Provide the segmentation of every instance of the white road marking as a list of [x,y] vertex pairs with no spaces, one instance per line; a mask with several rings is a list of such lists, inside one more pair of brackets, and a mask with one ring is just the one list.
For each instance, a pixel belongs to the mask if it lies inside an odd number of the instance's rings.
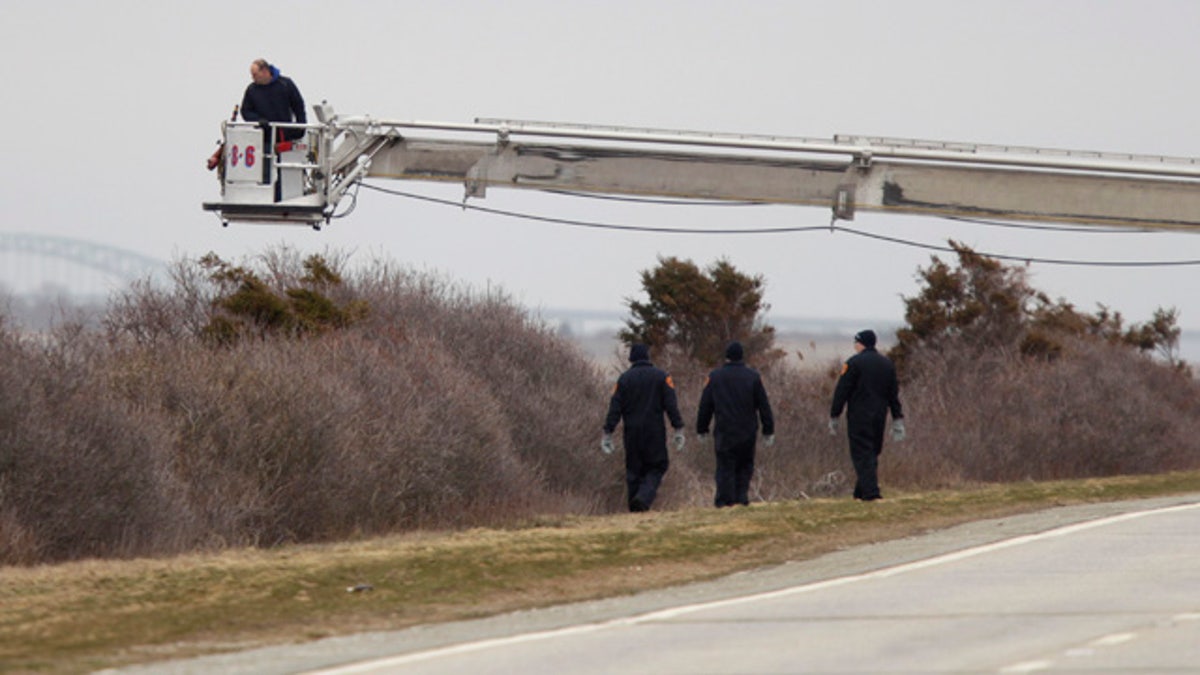
[[999,671],[1001,673],[1030,673],[1045,670],[1052,666],[1052,661],[1039,660],[1019,663],[1004,668]]
[[[1096,656],[1096,647],[1104,647],[1122,644],[1133,640],[1137,637],[1136,633],[1127,632],[1108,635],[1092,640],[1084,647],[1068,649],[1062,655],[1067,658],[1080,658]],[[1015,664],[1001,669],[999,673],[1026,673],[1050,668],[1054,662],[1049,660],[1041,660]]]
[[1119,633],[1098,638],[1088,644],[1099,647],[1118,645],[1132,640],[1136,638],[1136,634],[1132,633]]
[[[1142,511],[1131,512],[1065,526],[1038,533],[1020,536],[869,572],[830,579],[772,591],[660,610],[612,620],[465,643],[311,671],[308,675],[350,675],[370,672],[443,657],[472,653],[491,648],[533,642],[547,639],[585,634],[611,628],[672,619],[691,613],[807,593],[869,580],[886,578],[962,560],[1034,542],[1061,537],[1096,528],[1153,515],[1200,508],[1199,502]],[[1010,666],[1000,672],[1031,672],[1049,667],[1050,661],[1031,661]]]

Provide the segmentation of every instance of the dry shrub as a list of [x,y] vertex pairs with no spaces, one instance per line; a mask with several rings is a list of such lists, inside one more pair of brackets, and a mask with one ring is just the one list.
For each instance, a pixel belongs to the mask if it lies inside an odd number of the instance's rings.
[[[354,324],[309,334],[264,334],[219,346],[201,337],[219,306],[220,291],[187,260],[176,266],[173,289],[136,284],[113,300],[99,332],[68,323],[50,335],[20,335],[0,320],[0,563],[28,564],[91,556],[161,555],[201,547],[340,539],[415,528],[513,524],[543,514],[624,510],[623,459],[603,456],[596,448],[613,378],[628,364],[616,363],[602,376],[583,354],[502,293],[471,291],[436,277],[375,261],[350,274],[341,269],[344,259],[333,256],[330,271],[346,281],[321,289],[335,305],[368,308]],[[887,443],[881,467],[883,485],[914,488],[957,486],[980,481],[1062,478],[1185,469],[1200,466],[1200,398],[1193,380],[1130,349],[1080,340],[1053,362],[1013,354],[952,349],[910,355],[924,376],[904,384],[901,392],[911,435],[905,444]],[[753,497],[764,500],[848,495],[853,479],[844,432],[832,438],[825,428],[837,364],[819,372],[772,367],[763,374],[775,411],[778,443],[759,449]],[[699,446],[691,433],[687,451],[674,454],[656,509],[711,505],[714,462],[712,446]],[[685,424],[692,430],[706,369],[668,352],[655,359],[674,374]],[[262,256],[260,271],[268,292],[283,293],[305,278],[300,257],[287,250]]]
[[[509,523],[543,513],[613,509],[619,499],[617,472],[595,449],[596,418],[605,400],[600,378],[581,352],[501,294],[475,294],[434,277],[376,263],[355,275],[344,275],[335,256],[329,271],[348,280],[323,289],[339,307],[354,302],[371,309],[355,324],[312,334],[263,334],[219,346],[201,336],[221,307],[216,281],[196,272],[196,261],[177,263],[172,290],[136,283],[112,301],[101,333],[72,326],[37,341],[6,331],[0,344],[0,420],[0,562],[30,563],[79,557],[159,554],[200,547],[323,540],[417,528]],[[287,249],[262,255],[257,269],[266,293],[285,293],[304,278],[300,257]]]
[[382,343],[347,334],[303,341],[249,342],[227,350],[187,350],[171,359],[156,388],[144,387],[147,397],[161,401],[164,415],[178,423],[176,466],[207,536],[223,542],[271,544],[282,541],[326,539],[356,532],[381,532],[408,527],[474,522],[487,511],[480,506],[521,480],[523,473],[494,402],[478,395],[478,382],[464,371],[449,366],[436,347],[423,342]]
[[[1049,362],[1017,354],[953,347],[911,355],[917,371],[926,375],[902,385],[901,393],[909,434],[905,443],[885,442],[879,470],[883,484],[910,489],[954,488],[984,482],[1063,479],[1190,469],[1200,466],[1200,388],[1185,372],[1129,348],[1094,340],[1070,341],[1063,357]],[[767,500],[848,495],[855,481],[844,426],[836,436],[830,436],[826,425],[838,364],[833,363],[822,372],[778,367],[763,372],[775,415],[777,443],[769,448],[759,442],[752,498]],[[664,487],[664,506],[711,504],[713,463],[711,446],[675,456]],[[694,428],[696,406],[703,383],[703,371],[675,364],[681,408],[689,428]],[[693,491],[680,496],[675,488]]]
[[572,510],[585,512],[622,503],[622,498],[609,487],[598,487],[595,476],[613,472],[596,450],[608,394],[597,371],[578,348],[533,318],[505,294],[493,291],[479,294],[437,278],[395,270],[379,262],[358,275],[353,283],[362,290],[362,296],[373,309],[363,329],[374,333],[397,332],[426,338],[456,364],[480,380],[479,394],[491,397],[497,403],[513,445],[525,465],[535,472],[530,484],[541,482],[569,502]]
[[914,444],[905,457],[903,480],[917,484],[953,484],[964,481],[1042,480],[1154,472],[1195,467],[1200,447],[1200,401],[1195,380],[1130,348],[1081,339],[1071,345],[1070,356],[1048,362],[1000,352],[973,355],[965,350],[923,354],[920,372],[929,374],[908,386],[906,404],[914,416]]
[[169,515],[175,508],[173,483],[164,473],[163,455],[158,451],[168,444],[153,425],[147,425],[137,410],[107,387],[100,347],[76,326],[68,326],[43,342],[22,342],[10,333],[0,338],[0,427],[0,561],[28,563],[90,556],[130,555],[170,545]]
[[835,437],[829,434],[827,423],[834,379],[834,363],[825,371],[801,371],[785,368],[776,368],[766,378],[776,423],[777,442],[770,448],[760,446],[757,461],[758,489],[765,499],[816,497],[825,497],[841,494],[845,473],[850,470],[847,443],[843,433]]

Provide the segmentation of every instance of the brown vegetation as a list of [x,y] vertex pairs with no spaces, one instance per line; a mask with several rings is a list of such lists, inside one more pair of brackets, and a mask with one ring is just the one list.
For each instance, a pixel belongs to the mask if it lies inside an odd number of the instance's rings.
[[[345,539],[417,529],[519,524],[536,515],[613,513],[623,509],[623,464],[619,454],[605,458],[596,447],[612,375],[599,373],[580,353],[504,295],[476,292],[378,260],[349,273],[344,257],[334,254],[303,260],[287,248],[266,253],[252,264],[233,265],[213,257],[177,263],[170,289],[136,284],[111,302],[100,330],[67,323],[45,336],[23,334],[0,319],[0,564],[26,564],[84,558],[160,555],[199,549]],[[909,345],[902,396],[909,421],[909,441],[886,446],[880,477],[887,486],[921,489],[1006,480],[1041,480],[1200,468],[1200,395],[1185,368],[1168,356],[1173,323],[1166,315],[1149,328],[1069,331],[1059,326],[1075,324],[1059,302],[1056,323],[1004,315],[1005,339],[972,337],[970,322]],[[777,418],[777,444],[760,448],[753,496],[764,501],[847,494],[850,469],[844,437],[829,437],[825,424],[836,364],[823,371],[794,370],[768,360],[763,369]],[[707,507],[712,497],[713,452],[690,438],[685,452],[675,454],[656,508]],[[670,359],[685,419],[692,425],[706,367],[675,354]],[[1053,349],[1025,349],[1031,334]]]
[[[342,283],[314,276],[310,265],[285,250],[265,255],[254,272],[209,259],[179,263],[170,291],[138,285],[113,301],[101,332],[68,325],[43,338],[0,330],[0,563],[29,563],[97,556],[154,555],[215,546],[326,540],[426,527],[456,527],[555,512],[593,512],[612,508],[601,475],[616,480],[594,449],[594,425],[579,423],[604,406],[602,384],[594,368],[579,353],[503,295],[477,295],[435,278],[399,271],[381,262]],[[328,317],[330,308],[353,308],[353,319],[334,329],[312,330],[314,312]]]

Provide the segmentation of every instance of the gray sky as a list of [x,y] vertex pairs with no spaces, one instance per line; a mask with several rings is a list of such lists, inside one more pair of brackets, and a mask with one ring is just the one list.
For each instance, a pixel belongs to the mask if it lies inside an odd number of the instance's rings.
[[[0,171],[0,231],[28,231],[90,239],[166,259],[211,251],[234,259],[282,241],[308,252],[333,247],[365,258],[377,253],[475,285],[501,286],[529,307],[623,310],[623,299],[639,293],[638,272],[654,266],[658,255],[689,258],[705,265],[724,255],[741,270],[765,276],[773,315],[901,320],[901,296],[916,293],[915,273],[933,253],[844,234],[818,233],[730,237],[630,234],[576,229],[480,214],[362,191],[356,212],[322,231],[278,226],[221,226],[200,204],[218,198],[218,185],[202,165],[248,82],[248,62],[262,55],[295,79],[309,104],[327,99],[341,114],[461,122],[490,117],[828,138],[843,133],[1200,157],[1194,72],[1200,63],[1200,3],[1191,1],[963,0],[798,2],[511,1],[503,2],[66,2],[9,0],[0,11],[0,70],[6,135]],[[1107,261],[1200,259],[1200,234],[1058,234],[1006,230],[934,219],[860,214],[853,227],[939,246],[952,236],[986,253]],[[1091,312],[1100,301],[1134,321],[1146,321],[1157,306],[1180,308],[1182,326],[1200,326],[1199,268],[1114,269],[1034,265],[1033,285]],[[495,189],[480,205],[557,217],[652,226],[726,225],[759,227],[828,224],[826,210],[800,207],[713,208],[634,206]],[[459,200],[462,188],[392,181],[384,186]]]

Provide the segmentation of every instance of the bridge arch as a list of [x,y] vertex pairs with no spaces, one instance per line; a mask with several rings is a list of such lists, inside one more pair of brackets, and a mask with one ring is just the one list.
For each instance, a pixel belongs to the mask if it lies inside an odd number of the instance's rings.
[[[80,295],[89,295],[105,289],[96,288],[95,278],[105,278],[111,283],[123,284],[133,280],[160,273],[166,269],[166,263],[159,259],[115,246],[76,238],[25,232],[0,232],[0,260],[5,261],[0,267],[0,283],[15,289],[22,289],[20,275],[41,277],[58,276],[54,283]],[[65,279],[61,267],[54,276],[44,269],[49,265],[37,263],[34,258],[42,260],[56,260],[91,271],[92,280],[73,283]],[[72,277],[84,277],[72,273]],[[35,274],[40,269],[45,273]]]

